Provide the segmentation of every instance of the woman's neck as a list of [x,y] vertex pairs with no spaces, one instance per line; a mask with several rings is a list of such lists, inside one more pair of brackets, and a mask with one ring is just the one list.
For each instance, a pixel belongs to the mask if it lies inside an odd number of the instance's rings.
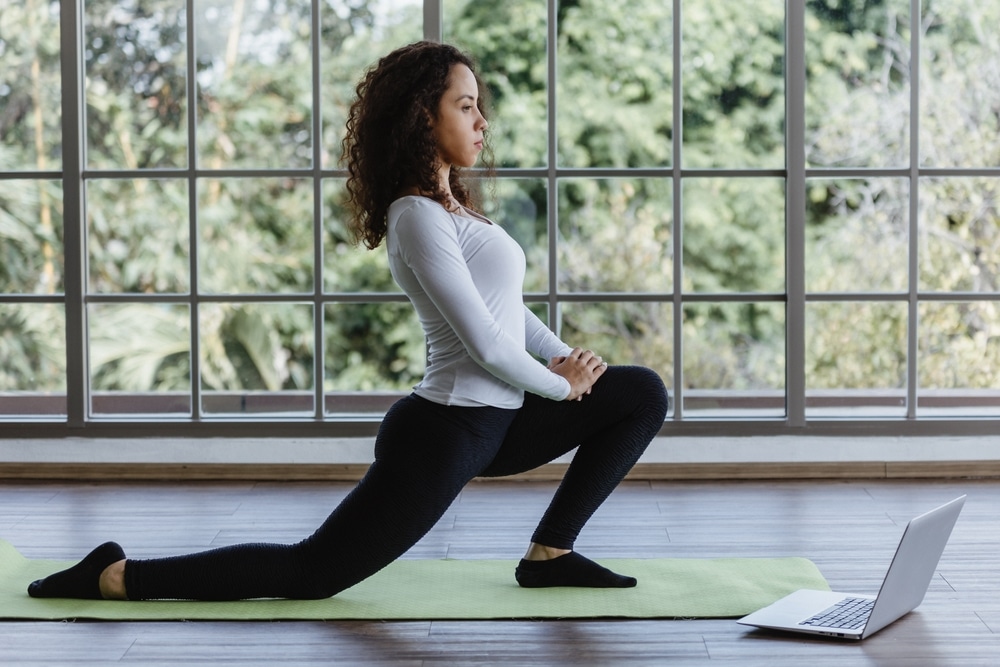
[[[443,206],[448,210],[452,212],[460,212],[462,209],[462,205],[452,193],[449,184],[445,184],[441,187],[440,192],[444,197]],[[422,189],[415,185],[402,187],[398,195],[399,197],[406,196],[421,196],[434,199],[434,193]]]

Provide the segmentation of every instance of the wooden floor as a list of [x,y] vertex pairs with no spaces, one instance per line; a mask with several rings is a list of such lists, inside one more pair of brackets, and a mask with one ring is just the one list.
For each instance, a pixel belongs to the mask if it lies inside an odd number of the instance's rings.
[[[654,557],[803,556],[814,560],[835,590],[875,593],[907,519],[965,492],[970,496],[924,602],[916,611],[862,643],[795,638],[746,628],[730,620],[607,620],[472,622],[140,622],[0,622],[0,665],[87,665],[120,663],[150,665],[494,665],[810,665],[1000,665],[1000,481],[879,481],[739,482],[698,483],[626,482],[596,515],[576,545],[589,557]],[[312,530],[350,487],[341,483],[238,483],[130,484],[0,483],[0,535],[29,557],[75,559],[106,538],[119,540],[133,557],[150,557],[251,540],[294,541]],[[407,557],[508,558],[515,562],[555,486],[539,482],[477,482],[470,485],[440,523]]]

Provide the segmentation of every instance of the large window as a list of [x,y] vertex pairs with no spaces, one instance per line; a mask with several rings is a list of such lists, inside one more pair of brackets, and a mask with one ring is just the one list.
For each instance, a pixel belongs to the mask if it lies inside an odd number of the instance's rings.
[[529,258],[524,300],[568,342],[594,348],[613,363],[641,363],[658,371],[675,398],[667,429],[695,433],[849,432],[861,422],[882,432],[989,431],[1000,417],[1000,37],[1000,5],[969,0],[628,0],[370,0],[23,0],[0,12],[0,433],[99,434],[156,424],[157,432],[250,434],[269,427],[289,432],[368,433],[390,403],[420,380],[424,340],[411,308],[390,278],[384,253],[352,246],[344,224],[340,140],[355,81],[381,54],[421,38],[453,42],[476,56],[491,91],[497,182],[486,193],[486,212],[515,236]]

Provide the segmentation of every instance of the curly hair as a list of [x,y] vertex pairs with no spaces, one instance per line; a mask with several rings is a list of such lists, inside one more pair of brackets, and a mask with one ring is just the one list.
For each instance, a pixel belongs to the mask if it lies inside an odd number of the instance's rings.
[[[358,242],[371,249],[378,248],[386,234],[388,207],[403,188],[414,186],[445,206],[446,197],[437,179],[437,148],[429,122],[438,114],[439,103],[447,88],[452,65],[463,64],[473,71],[479,88],[479,111],[486,117],[486,89],[478,75],[472,59],[453,46],[434,42],[422,41],[402,47],[383,57],[365,75],[356,87],[357,98],[350,107],[343,144],[342,160],[348,171],[346,204],[352,216],[348,226]],[[474,209],[478,207],[477,195],[464,183],[460,167],[452,166],[449,183],[453,197],[462,205]],[[492,172],[492,155],[487,142],[482,157],[488,175]]]

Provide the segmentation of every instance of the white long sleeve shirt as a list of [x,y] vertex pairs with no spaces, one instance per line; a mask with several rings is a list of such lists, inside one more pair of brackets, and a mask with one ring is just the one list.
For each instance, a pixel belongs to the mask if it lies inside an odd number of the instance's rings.
[[546,360],[567,355],[573,349],[559,339],[523,304],[522,289],[525,272],[525,257],[521,248],[502,228],[485,218],[470,212],[473,217],[451,213],[435,201],[421,196],[405,196],[393,202],[388,211],[387,232],[388,259],[392,275],[414,306],[427,340],[427,366],[424,378],[414,389],[417,395],[443,405],[521,407],[525,390],[558,401],[569,395],[570,385],[565,378],[549,370],[531,354]]

